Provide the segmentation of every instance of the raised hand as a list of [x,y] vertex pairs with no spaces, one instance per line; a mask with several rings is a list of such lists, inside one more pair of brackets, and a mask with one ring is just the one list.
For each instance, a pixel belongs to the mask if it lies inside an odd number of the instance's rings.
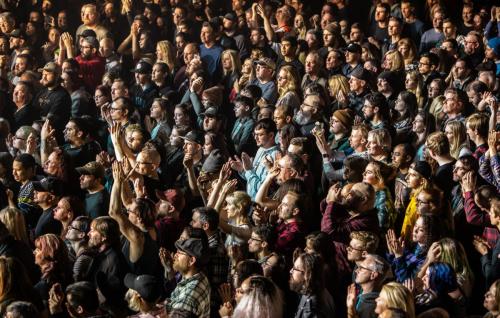
[[222,190],[222,194],[225,195],[234,191],[237,184],[237,180],[235,179],[231,179],[233,180],[228,181],[223,185]]
[[476,177],[473,171],[470,171],[466,173],[462,179],[462,189],[464,193],[467,192],[473,191],[475,189],[476,185]]
[[404,250],[404,241],[402,237],[398,239],[394,231],[395,230],[389,229],[386,236],[388,248],[391,254],[392,254],[397,258],[403,256]]
[[243,163],[239,157],[235,155],[233,160],[230,157],[229,161],[231,168],[236,171],[241,173],[242,172],[244,171],[243,164]]
[[186,153],[184,156],[183,161],[183,165],[184,167],[189,169],[190,168],[193,166],[193,157],[190,153]]
[[233,298],[231,285],[228,283],[224,283],[219,286],[219,294],[221,297],[223,303],[230,302],[231,302]]
[[486,241],[480,237],[476,236],[475,236],[473,240],[473,245],[476,250],[482,255],[484,255],[488,254],[489,248],[489,247]]
[[59,283],[54,283],[49,291],[49,301],[48,299],[50,313],[54,314],[55,313],[59,313],[63,311],[63,307],[65,296]]
[[349,310],[354,310],[355,308],[357,294],[356,296],[356,288],[355,284],[352,284],[348,286],[347,293],[346,303],[348,311]]
[[329,189],[326,199],[325,199],[327,203],[332,203],[337,202],[338,204],[341,200],[341,194],[342,188],[339,183],[335,183],[337,184],[332,185]]
[[27,139],[26,144],[26,153],[33,155],[35,153],[37,145],[36,136],[33,134],[35,133],[30,133],[30,134]]
[[114,182],[122,182],[124,179],[124,175],[123,171],[122,166],[119,162],[115,160],[112,164],[112,170]]
[[428,262],[433,262],[437,261],[441,254],[441,249],[440,245],[436,242],[434,242],[429,249],[429,250],[427,254],[427,258]]
[[241,159],[243,164],[243,169],[246,170],[251,170],[252,168],[252,159],[247,153],[243,152],[241,155]]
[[104,168],[108,168],[111,167],[111,159],[109,153],[108,153],[105,151],[101,151],[100,153],[96,155],[96,161],[101,164]]
[[134,190],[137,198],[144,198],[147,196],[146,189],[145,187],[143,178],[136,178],[134,181]]
[[173,259],[172,255],[169,251],[162,247],[159,250],[159,256],[161,263],[164,268],[171,268],[171,267],[173,263]]
[[44,121],[44,123],[41,130],[41,139],[45,141],[46,141],[54,137],[56,131],[52,127],[48,119]]
[[234,310],[232,305],[230,302],[226,302],[221,305],[219,312],[220,317],[231,317],[233,313],[233,309]]
[[228,162],[224,163],[220,171],[219,176],[219,182],[226,182],[229,178],[231,175],[231,164],[229,160]]

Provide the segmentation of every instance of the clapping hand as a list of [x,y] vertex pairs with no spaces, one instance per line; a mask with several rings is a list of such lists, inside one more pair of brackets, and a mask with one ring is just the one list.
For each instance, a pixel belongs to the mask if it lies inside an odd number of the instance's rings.
[[488,244],[487,243],[483,238],[476,236],[474,236],[473,243],[474,247],[481,255],[485,255],[488,254],[489,248]]
[[389,229],[386,235],[386,239],[389,252],[389,253],[393,254],[396,258],[401,258],[399,257],[403,256],[404,248],[405,244],[403,238],[401,237],[398,239],[393,229]]
[[219,286],[219,294],[223,303],[231,302],[233,298],[231,285],[228,283],[224,283]]
[[63,312],[63,308],[62,308],[64,301],[65,296],[64,295],[61,285],[59,283],[54,283],[49,291],[49,301],[48,299],[49,306],[49,310],[51,314],[59,313]]
[[475,189],[476,185],[476,177],[473,171],[470,171],[466,173],[462,179],[462,189],[464,193],[467,192],[473,191]]

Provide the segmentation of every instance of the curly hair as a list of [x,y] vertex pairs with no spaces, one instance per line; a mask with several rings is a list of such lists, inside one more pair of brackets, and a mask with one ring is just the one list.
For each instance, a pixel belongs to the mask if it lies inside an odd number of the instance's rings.
[[42,277],[52,283],[59,282],[64,282],[72,276],[68,276],[69,260],[66,246],[63,240],[58,236],[54,234],[46,234],[39,237],[35,240],[35,247],[41,252],[42,264],[37,264],[41,267]]

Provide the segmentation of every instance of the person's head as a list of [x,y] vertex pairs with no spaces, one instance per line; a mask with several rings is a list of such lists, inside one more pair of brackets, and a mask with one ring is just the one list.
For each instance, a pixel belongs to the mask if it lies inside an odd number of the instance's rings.
[[173,114],[175,125],[180,126],[191,126],[192,117],[191,119],[192,106],[190,104],[184,103],[180,103],[182,104],[177,104],[174,109],[174,116]]
[[137,198],[127,207],[128,218],[131,223],[143,231],[145,231],[153,227],[156,219],[156,207],[153,201],[149,199],[145,198]]
[[278,214],[279,218],[286,222],[290,220],[300,218],[306,211],[306,199],[304,195],[293,191],[289,191],[283,198],[278,208]]
[[204,22],[202,26],[200,35],[201,41],[204,45],[212,46],[215,41],[216,37],[217,27],[212,23],[208,22]]
[[389,132],[385,129],[381,128],[382,129],[377,129],[369,131],[367,141],[367,147],[368,153],[372,156],[378,156],[387,155],[390,153],[391,145],[391,137]]
[[362,110],[364,115],[365,119],[369,120],[373,120],[377,115],[380,120],[388,119],[389,115],[389,107],[387,101],[385,97],[382,93],[377,92],[371,93],[366,96]]
[[411,292],[406,287],[399,283],[395,282],[389,282],[383,286],[378,297],[376,299],[376,304],[375,313],[380,315],[387,309],[399,309],[405,312],[407,317],[415,317],[415,309],[413,296]]
[[63,240],[58,236],[54,234],[45,234],[38,237],[35,241],[35,248],[34,252],[35,262],[40,268],[42,273],[42,277],[51,280],[57,277],[64,277],[65,273],[67,273],[67,267],[69,264],[68,254],[66,246]]
[[283,309],[283,298],[280,289],[269,279],[263,276],[251,276],[243,281],[240,287],[236,291],[237,306],[234,310],[232,317],[236,318],[251,317],[259,317],[266,318],[281,317]]
[[369,87],[369,82],[371,75],[368,71],[363,68],[363,69],[353,71],[349,80],[349,84],[350,90],[356,93],[356,94],[360,94],[364,91]]
[[139,124],[130,124],[125,130],[125,140],[127,144],[128,147],[135,153],[139,153],[143,147],[147,139],[145,135],[145,132]]
[[295,259],[291,270],[290,271],[289,286],[291,290],[297,293],[310,296],[315,295],[320,295],[324,287],[323,268],[323,260],[319,254],[311,253],[302,253]]
[[375,8],[375,21],[380,22],[387,22],[387,21],[390,16],[391,10],[390,5],[384,2],[381,2],[377,4]]
[[59,82],[60,72],[60,68],[56,63],[52,62],[48,62],[43,68],[44,69],[39,69],[39,73],[40,71],[42,72],[42,76],[40,82],[44,87],[48,88],[52,88],[56,86]]
[[383,162],[377,161],[372,160],[366,167],[363,174],[363,182],[370,184],[377,190],[383,189],[389,180],[393,172],[392,168]]
[[85,26],[93,26],[98,23],[99,15],[97,8],[95,4],[87,4],[82,7],[81,14],[82,21]]
[[72,221],[68,227],[65,237],[69,242],[77,242],[88,243],[88,234],[90,230],[90,225],[92,221],[89,217],[85,216],[78,216]]
[[[17,240],[22,241],[28,244],[28,238],[27,238],[25,221],[24,216],[20,210],[14,207],[6,207],[0,211],[0,221],[5,227],[9,234],[13,236]],[[3,235],[0,234],[0,236],[3,240]]]
[[425,145],[428,152],[431,157],[434,158],[449,155],[450,153],[450,144],[448,139],[445,133],[441,132],[435,132],[430,134],[427,138]]
[[487,292],[485,293],[484,298],[483,306],[491,313],[498,313],[500,310],[500,280],[496,280],[496,281],[492,283]]
[[434,53],[425,53],[420,56],[420,57],[418,65],[418,70],[422,75],[426,76],[437,69],[439,65],[439,56]]
[[438,297],[443,297],[450,292],[455,291],[458,287],[456,273],[450,264],[443,262],[432,262],[429,266],[423,278],[424,288],[431,290],[436,293]]
[[364,125],[355,125],[351,130],[351,135],[350,133],[349,141],[351,148],[356,149],[360,148],[364,149],[366,145],[368,138],[368,128]]
[[269,58],[265,57],[260,59],[256,62],[256,76],[259,81],[263,82],[267,82],[272,80],[274,75],[274,72],[276,67],[274,61]]
[[185,240],[178,240],[175,244],[177,251],[174,255],[173,264],[173,269],[185,276],[187,274],[190,272],[195,272],[202,268],[205,259],[204,259],[208,245],[207,241],[200,238],[189,238]]
[[361,57],[362,49],[360,45],[356,43],[352,43],[347,46],[345,53],[345,59],[346,63],[352,64],[356,64],[360,62],[361,61]]
[[54,219],[59,221],[64,224],[69,224],[73,219],[82,214],[83,214],[84,210],[83,202],[77,197],[73,196],[67,196],[60,198],[54,210]]
[[363,178],[363,173],[365,169],[368,164],[368,160],[360,156],[349,156],[344,161],[344,168],[343,179],[349,183],[353,183],[362,182]]
[[217,230],[219,221],[218,213],[214,209],[205,207],[200,207],[202,208],[197,208],[193,210],[192,219],[190,224],[195,228],[200,228],[204,230],[207,234]]
[[410,166],[408,173],[406,177],[406,181],[409,188],[415,190],[425,188],[427,188],[429,184],[432,172],[430,165],[425,161],[417,161]]
[[282,184],[288,180],[301,177],[303,173],[305,168],[303,159],[299,155],[293,154],[287,154],[278,160],[278,166],[280,170],[279,174],[276,178],[277,184]]
[[261,265],[256,260],[252,259],[246,259],[237,263],[233,277],[233,281],[232,282],[235,289],[241,286],[242,283],[248,278],[255,275],[263,275],[263,270]]
[[409,63],[413,63],[415,59],[417,56],[417,49],[415,43],[409,38],[403,38],[398,41],[397,45],[397,49],[401,54],[405,62],[405,64]]
[[362,286],[366,284],[370,284],[376,288],[380,286],[386,278],[390,270],[390,266],[384,258],[378,255],[374,254],[367,254],[362,261],[357,262],[357,266],[355,270],[355,283]]
[[500,201],[498,198],[494,198],[491,200],[490,207],[489,212],[488,212],[490,217],[490,221],[492,225],[498,227],[500,224]]
[[405,144],[399,144],[394,147],[391,158],[392,160],[393,167],[398,168],[405,168],[409,167],[409,166],[413,160],[416,152],[415,147],[412,145],[408,143],[403,143]]
[[311,52],[306,56],[305,63],[305,72],[310,75],[318,75],[319,71],[322,69],[323,65],[320,55],[317,52],[313,51],[315,52]]
[[246,219],[247,212],[251,203],[251,199],[246,192],[242,191],[235,191],[226,197],[226,207],[228,218],[236,220],[239,218],[242,219]]
[[382,64],[382,69],[386,71],[400,71],[404,70],[404,60],[403,56],[399,51],[394,49],[395,50],[389,50],[384,56]]
[[296,123],[300,125],[304,125],[309,123],[314,120],[320,117],[323,111],[324,104],[323,100],[319,94],[310,94],[305,97],[300,107],[300,110],[295,114],[294,119]]
[[428,249],[433,242],[439,238],[438,233],[440,232],[439,221],[435,215],[429,215],[425,214],[418,217],[413,226],[411,240],[415,243],[420,245],[424,251]]
[[469,56],[479,51],[482,46],[482,36],[475,31],[470,31],[465,38],[464,45],[464,53]]
[[30,302],[26,301],[14,301],[7,306],[5,310],[5,318],[37,318],[41,317],[38,310],[34,304]]
[[274,230],[271,226],[267,225],[259,225],[261,226],[253,227],[251,235],[248,241],[248,251],[251,253],[258,253],[262,251],[272,251],[276,239]]
[[291,91],[296,92],[299,85],[299,81],[297,71],[290,65],[283,65],[280,69],[277,76],[277,80],[278,92],[281,97],[286,93]]
[[335,111],[332,115],[330,119],[330,125],[329,130],[332,134],[345,136],[349,135],[354,119],[353,112],[348,109],[342,109]]
[[12,94],[14,104],[18,107],[20,107],[24,106],[32,101],[33,97],[33,91],[32,86],[30,83],[23,81],[19,81],[16,85],[13,92],[13,96]]
[[79,282],[66,286],[66,308],[68,312],[71,317],[83,317],[95,314],[99,307],[99,301],[97,292],[95,287],[92,283],[84,281]]
[[366,231],[355,231],[350,234],[350,241],[347,247],[347,259],[352,262],[356,262],[360,261],[364,259],[366,255],[375,253],[378,247],[379,241],[379,237],[375,233]]
[[115,246],[119,244],[121,235],[118,223],[115,220],[108,216],[103,216],[97,218],[93,220],[90,226],[90,230],[88,234],[89,238],[89,246],[99,249],[109,247]]
[[12,166],[12,170],[14,178],[17,182],[24,183],[29,180],[32,179],[35,174],[36,163],[34,157],[28,154],[21,154],[16,157],[13,162]]
[[105,105],[111,101],[111,91],[109,87],[103,85],[99,85],[98,87],[97,85],[94,95],[94,101],[96,105],[96,107],[100,108]]
[[[476,143],[481,141],[485,142],[488,136],[488,129],[489,117],[485,114],[474,113],[466,119],[466,132],[470,139]],[[476,144],[477,147],[481,145]]]
[[359,182],[354,184],[345,199],[344,205],[345,205],[347,209],[361,213],[373,209],[375,202],[375,191],[373,187],[369,184],[363,182]]
[[[132,104],[131,100],[126,97],[117,97],[115,100],[113,97],[113,102],[110,108],[110,112],[111,118],[114,122],[122,122],[127,121],[129,117],[131,114]],[[113,87],[112,89],[112,97],[113,95]],[[115,85],[114,82],[113,85]]]
[[254,128],[254,135],[257,147],[263,147],[267,148],[273,145],[277,129],[274,121],[270,119],[260,119]]
[[461,113],[464,109],[465,97],[462,91],[460,91],[454,88],[447,88],[444,93],[445,99],[443,103],[443,112],[450,116],[455,115]]
[[158,151],[152,148],[144,148],[137,156],[136,161],[137,163],[136,172],[144,176],[150,176],[154,175],[155,171],[159,168],[161,159]]

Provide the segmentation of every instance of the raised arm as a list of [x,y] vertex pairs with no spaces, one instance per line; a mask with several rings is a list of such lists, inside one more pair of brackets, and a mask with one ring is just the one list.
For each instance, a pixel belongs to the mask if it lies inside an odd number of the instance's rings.
[[120,196],[121,195],[122,183],[124,179],[123,171],[119,162],[116,161],[112,163],[112,168],[114,181],[110,197],[109,216],[117,221],[119,225],[120,231],[127,239],[130,243],[130,251],[129,255],[131,263],[138,260],[142,254],[144,242],[144,234],[134,225],[131,222],[126,215],[122,213],[122,204]]
[[278,167],[273,167],[268,173],[266,177],[260,187],[257,193],[255,198],[255,202],[265,207],[272,209],[276,209],[280,202],[279,202],[268,197],[269,189],[274,180],[278,175],[280,171]]

